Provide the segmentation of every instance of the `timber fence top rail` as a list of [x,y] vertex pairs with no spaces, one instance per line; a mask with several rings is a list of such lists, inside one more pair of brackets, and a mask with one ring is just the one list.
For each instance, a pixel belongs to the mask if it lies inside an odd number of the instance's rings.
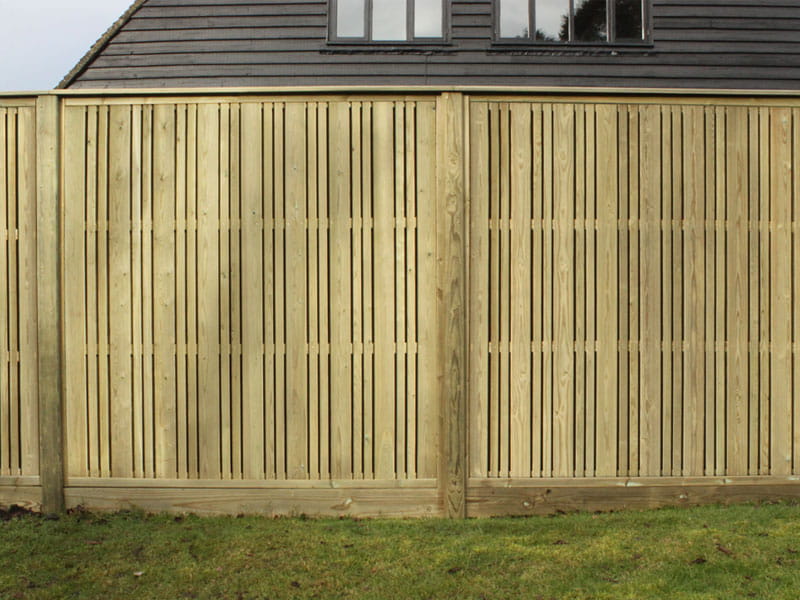
[[255,95],[362,94],[423,94],[460,93],[478,95],[518,95],[591,96],[678,96],[690,97],[699,96],[708,97],[795,98],[800,100],[800,90],[737,89],[691,88],[679,89],[667,88],[585,87],[477,86],[410,86],[406,85],[358,86],[345,86],[220,87],[198,88],[105,88],[59,89],[40,91],[0,91],[0,98],[28,98],[46,96],[68,97],[95,96],[206,96]]

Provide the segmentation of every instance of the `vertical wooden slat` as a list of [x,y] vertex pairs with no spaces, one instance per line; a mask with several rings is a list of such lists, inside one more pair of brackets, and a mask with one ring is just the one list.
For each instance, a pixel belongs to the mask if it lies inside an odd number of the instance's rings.
[[11,452],[5,448],[10,441],[8,429],[9,421],[8,417],[10,398],[8,385],[10,377],[9,371],[13,354],[10,347],[8,336],[9,329],[8,290],[8,246],[9,234],[8,205],[10,201],[16,201],[8,194],[8,178],[9,174],[7,166],[10,142],[7,127],[8,110],[0,108],[0,473],[8,475],[5,465],[5,457]]
[[197,143],[197,329],[198,361],[197,418],[198,422],[199,474],[202,479],[216,479],[220,477],[220,462],[221,454],[219,430],[220,414],[220,320],[219,316],[220,302],[218,282],[220,262],[219,253],[219,149],[220,117],[219,106],[215,104],[202,104],[198,106]]
[[18,163],[18,184],[19,206],[18,210],[19,310],[19,380],[20,384],[19,401],[14,423],[17,435],[15,444],[19,454],[12,464],[13,474],[38,474],[38,444],[36,422],[38,418],[37,403],[37,317],[36,294],[36,153],[36,120],[34,108],[24,107],[18,113],[18,138],[21,151]]
[[760,451],[759,378],[759,320],[760,316],[759,295],[759,224],[760,165],[761,161],[759,140],[760,120],[758,108],[752,106],[749,110],[748,145],[748,193],[749,197],[748,210],[748,380],[748,473],[757,475],[760,471],[759,458]]
[[414,480],[417,476],[418,437],[416,437],[418,412],[417,371],[416,299],[417,295],[416,280],[416,238],[417,234],[416,203],[417,197],[416,165],[419,158],[417,153],[416,134],[416,102],[407,102],[405,124],[405,153],[407,157],[404,180],[406,191],[405,207],[406,215],[406,248],[404,277],[406,282],[406,338],[407,342],[406,359],[406,449],[406,477]]
[[176,106],[176,167],[175,209],[176,227],[175,268],[176,286],[175,300],[177,345],[176,378],[176,387],[177,405],[176,409],[177,443],[176,454],[178,478],[188,478],[188,419],[187,376],[188,358],[187,335],[187,178],[187,108],[184,103]]
[[440,407],[437,377],[438,332],[436,305],[436,238],[438,213],[436,203],[436,164],[424,156],[438,156],[436,132],[435,102],[418,103],[417,112],[417,199],[417,284],[418,304],[417,308],[418,346],[418,453],[417,474],[419,478],[433,478],[437,476],[440,435],[439,417]]
[[110,172],[109,167],[109,107],[100,107],[98,118],[97,208],[98,240],[98,329],[99,333],[98,346],[99,357],[98,364],[98,405],[100,461],[100,476],[111,476],[111,411],[109,318],[109,204],[108,200]]
[[640,307],[640,405],[640,474],[644,476],[659,476],[661,463],[661,432],[660,428],[661,412],[661,275],[660,271],[661,255],[660,223],[661,215],[661,185],[660,180],[661,156],[661,116],[659,107],[645,107],[640,110],[641,144],[641,166],[640,261],[639,292],[641,300]]
[[[263,203],[271,200],[270,189],[262,200],[262,172],[266,170],[262,155],[264,145],[262,121],[262,105],[254,103],[244,103],[241,108],[241,190],[242,221],[241,225],[242,311],[242,439],[243,478],[256,480],[265,472],[264,457],[265,405],[270,416],[274,409],[272,384],[265,387],[264,358],[263,350],[265,342],[271,356],[273,339],[264,340],[265,319],[272,320],[272,303],[263,298],[265,288],[264,271],[272,275],[272,220],[265,218]],[[266,380],[272,381],[272,359],[267,362]]]
[[112,106],[109,115],[109,205],[108,209],[109,229],[109,307],[111,418],[111,473],[117,477],[129,477],[133,475],[132,325],[131,236],[131,108],[127,106]]
[[543,416],[542,412],[543,376],[543,340],[542,281],[544,225],[543,216],[543,146],[542,105],[534,102],[531,106],[532,134],[531,166],[532,188],[532,202],[531,289],[532,303],[531,312],[532,322],[531,335],[532,339],[531,384],[531,477],[540,477],[542,470],[542,436]]
[[62,371],[64,350],[61,345],[58,333],[61,328],[61,287],[59,246],[61,214],[60,166],[61,156],[60,123],[61,118],[59,100],[54,96],[42,96],[36,100],[36,179],[37,183],[36,202],[37,293],[38,391],[38,435],[40,464],[39,469],[43,511],[59,511],[63,509],[64,462],[62,408]]
[[488,103],[472,102],[470,110],[470,144],[471,150],[470,181],[470,325],[469,387],[470,391],[469,416],[470,449],[469,472],[471,477],[487,477],[489,472],[489,402],[488,393],[489,379],[488,375],[489,361],[489,237],[492,225],[489,219],[489,120]]
[[[18,292],[19,274],[18,247],[18,221],[17,214],[20,197],[19,182],[19,162],[25,150],[18,137],[19,108],[9,110],[8,125],[7,177],[8,201],[6,207],[7,213],[8,235],[6,240],[8,261],[7,269],[8,309],[7,334],[9,343],[8,402],[3,406],[2,421],[2,458],[3,472],[9,475],[15,474],[14,464],[17,457],[16,431],[18,404],[20,395],[19,376],[19,296]],[[75,386],[77,410],[84,410],[82,399],[77,397],[82,391],[79,386],[79,374]],[[73,371],[78,374],[77,369],[83,367],[82,352],[73,361]],[[76,245],[75,252],[77,256],[81,256],[82,244],[78,246],[80,238],[76,234],[75,239]],[[77,218],[79,224],[83,209],[83,201],[78,201]],[[76,301],[83,296],[76,291]],[[81,327],[81,318],[75,327]],[[82,449],[84,457],[86,449]],[[81,439],[85,442],[85,435]],[[76,275],[81,274],[79,269]],[[82,177],[82,172],[77,177]]]
[[[250,461],[250,467],[245,466],[245,477],[260,476],[261,472],[268,478],[275,478],[277,474],[277,449],[276,444],[278,404],[283,408],[283,366],[278,361],[277,349],[279,336],[283,340],[283,316],[279,311],[278,299],[283,297],[282,276],[282,266],[277,260],[283,256],[282,237],[278,235],[278,214],[282,191],[282,167],[278,175],[275,130],[275,105],[268,103],[263,105],[263,123],[262,146],[263,159],[262,186],[264,193],[261,209],[263,216],[262,253],[263,334],[263,349],[256,348],[263,356],[264,381],[262,414],[258,415],[257,397],[246,402],[256,402],[256,406],[245,408],[243,399],[243,419],[247,419],[247,414],[256,414],[256,425],[244,425],[251,429],[249,434],[243,433],[244,448],[251,448],[254,440],[258,451],[258,440],[263,439],[263,452],[257,457],[244,457],[245,464]],[[250,198],[245,205],[244,194],[248,193],[243,181],[242,218],[252,218],[252,209],[245,208],[255,200]],[[243,224],[242,239],[243,249],[251,244],[246,243]],[[249,322],[243,305],[243,324]],[[257,268],[248,266],[243,261],[243,278],[246,269]],[[248,347],[257,342],[247,341]],[[243,141],[243,153],[247,147]],[[243,300],[247,292],[243,289]],[[279,152],[282,161],[282,147]],[[254,352],[251,347],[247,353]]]
[[[143,408],[143,460],[144,464],[143,475],[150,478],[155,477],[155,392],[156,384],[154,378],[155,361],[154,346],[154,307],[153,218],[153,202],[154,180],[153,155],[154,145],[153,106],[144,106],[142,116],[142,239],[142,337],[143,357],[142,376]],[[169,223],[174,231],[174,210]],[[170,350],[174,365],[174,345]],[[174,154],[172,158],[174,168]]]
[[[372,273],[373,262],[372,249],[372,213],[371,144],[372,136],[371,103],[360,103],[360,111],[352,117],[359,120],[359,124],[353,123],[353,129],[360,132],[358,166],[353,164],[353,174],[360,176],[360,210],[362,225],[360,232],[354,232],[354,238],[358,235],[360,239],[360,266],[354,265],[354,270],[360,268],[360,289],[354,290],[361,300],[361,332],[364,352],[362,356],[361,372],[362,376],[361,391],[361,400],[363,409],[361,439],[357,438],[354,430],[354,440],[360,443],[362,450],[363,472],[364,478],[371,478],[373,474],[373,407],[374,403],[373,356],[373,314],[374,316]],[[353,244],[359,244],[355,239]]]
[[758,260],[758,314],[759,326],[757,331],[759,371],[757,377],[759,388],[758,413],[759,445],[759,474],[766,475],[770,474],[770,403],[770,327],[772,310],[770,273],[771,269],[770,194],[770,110],[766,107],[760,107],[757,116],[758,132],[757,141],[753,140],[759,157],[758,200],[758,208],[759,220],[758,225],[759,237]]
[[242,219],[241,200],[241,176],[242,172],[241,157],[241,104],[231,104],[230,121],[230,266],[230,307],[231,347],[231,447],[232,478],[241,480],[243,459],[242,432],[243,428],[242,415],[243,396],[242,391],[242,270],[241,247],[241,223]]
[[661,183],[661,217],[658,226],[661,242],[660,278],[661,282],[661,323],[660,348],[661,370],[661,395],[660,399],[661,415],[661,457],[660,474],[664,475],[671,474],[673,409],[672,400],[672,351],[673,337],[672,325],[673,297],[672,290],[673,286],[672,241],[671,231],[672,219],[672,155],[673,137],[671,108],[664,105],[661,109],[661,154],[660,161]]
[[287,200],[285,192],[285,153],[286,135],[285,118],[286,112],[284,103],[276,103],[273,107],[273,122],[272,145],[273,159],[272,180],[274,188],[274,219],[276,224],[275,255],[274,260],[275,326],[275,414],[272,426],[275,469],[275,477],[282,479],[287,478],[286,465],[286,451],[287,447],[286,430],[286,345],[287,336],[286,325],[287,306],[285,258],[287,250],[285,225]]
[[437,100],[437,214],[441,216],[437,229],[437,293],[440,300],[440,322],[442,406],[442,425],[440,485],[446,515],[455,518],[466,516],[466,499],[467,457],[466,453],[467,361],[467,292],[466,271],[467,249],[465,237],[467,231],[464,171],[465,149],[465,109],[463,95],[456,93],[444,93]]
[[574,384],[574,455],[573,475],[577,477],[583,476],[586,469],[586,430],[586,353],[587,349],[586,332],[586,233],[587,229],[586,212],[586,155],[585,146],[586,136],[585,127],[586,123],[584,105],[574,106],[575,134],[574,169],[575,173],[575,211],[574,274],[575,297],[574,312],[575,367]]
[[[65,398],[67,446],[67,476],[87,476],[87,438],[84,350],[84,321],[85,317],[84,284],[84,243],[85,153],[83,149],[85,142],[85,108],[77,107],[66,111],[64,127],[64,208],[63,269],[62,276],[64,283],[64,335]],[[14,331],[13,324],[15,316],[13,287],[9,281],[9,321],[8,336],[12,349],[14,342]],[[9,210],[9,227],[14,225],[13,214]],[[13,254],[8,252],[8,262],[13,264]],[[9,208],[15,203],[10,197]],[[123,191],[121,202],[126,200]],[[9,136],[12,130],[9,122]]]
[[[320,372],[319,384],[320,388],[319,407],[320,435],[320,478],[325,479],[330,477],[331,462],[329,453],[330,445],[330,336],[328,304],[329,296],[328,246],[329,242],[328,179],[329,152],[328,129],[328,103],[318,105],[318,159],[319,171],[317,179],[320,228],[318,251],[319,279],[319,300]],[[364,238],[368,239],[368,233],[365,229]],[[364,262],[368,263],[366,253]]]
[[706,269],[704,252],[706,183],[704,158],[705,150],[705,137],[703,109],[696,107],[684,108],[683,133],[683,153],[684,175],[686,183],[683,204],[683,213],[687,223],[683,241],[684,280],[683,297],[683,317],[686,345],[684,357],[684,377],[682,390],[684,395],[683,432],[683,476],[700,476],[704,474],[705,370],[704,322]]
[[499,476],[510,477],[511,463],[510,454],[512,445],[511,434],[510,386],[512,381],[510,359],[510,340],[511,276],[510,219],[511,147],[510,104],[503,103],[500,112],[500,138],[499,159],[500,163],[499,200],[499,252],[500,256],[499,275],[499,299],[498,310],[499,326],[497,339],[499,363],[499,419]]
[[175,163],[176,141],[175,105],[157,105],[153,112],[153,326],[154,334],[154,379],[156,383],[154,401],[155,451],[155,476],[162,478],[174,478],[178,476],[177,419],[176,326],[176,199],[175,195],[176,175]]
[[307,173],[306,156],[306,105],[300,101],[286,104],[286,129],[293,133],[287,137],[285,147],[286,165],[285,177],[286,193],[286,298],[291,299],[286,305],[287,356],[286,361],[286,401],[287,477],[291,479],[304,479],[308,477],[308,426],[307,303],[307,272],[306,177]]
[[500,251],[501,222],[499,193],[500,187],[500,113],[498,103],[489,103],[489,161],[487,167],[489,171],[489,207],[488,214],[490,226],[489,239],[489,297],[488,301],[489,353],[489,379],[490,383],[489,396],[489,476],[498,476],[500,467],[500,334]]
[[531,111],[526,104],[516,103],[511,106],[510,167],[511,182],[510,189],[510,257],[513,257],[510,275],[510,367],[511,371],[510,390],[510,435],[511,449],[510,474],[515,477],[529,477],[531,472],[531,370],[531,314],[532,300],[530,296],[531,282],[531,119]]
[[704,475],[715,474],[716,464],[716,428],[715,424],[716,410],[716,389],[715,382],[716,354],[715,350],[716,266],[715,258],[716,236],[715,218],[716,212],[716,148],[716,117],[714,108],[706,108],[704,112],[705,128],[705,171],[706,175],[705,198],[704,252],[705,276],[704,354],[705,358],[705,390]]
[[[38,428],[37,391],[38,382],[37,359],[36,260],[36,113],[34,108],[26,107],[19,110],[17,138],[23,150],[19,159],[17,188],[19,195],[18,219],[19,223],[19,380],[20,384],[19,401],[16,408],[17,446],[19,454],[13,465],[13,473],[20,475],[38,475],[39,452],[38,443]],[[3,146],[3,134],[0,129],[0,146]],[[0,188],[4,186],[2,173],[0,175]],[[4,205],[0,191],[0,208]],[[0,160],[4,159],[0,149]]]
[[133,349],[131,390],[132,398],[132,452],[134,477],[142,477],[144,473],[144,436],[143,427],[144,423],[143,404],[144,397],[143,382],[143,350],[142,341],[143,291],[143,221],[142,202],[143,198],[142,159],[142,105],[131,105],[130,162],[129,168],[130,186],[130,257],[132,345]]
[[[329,214],[330,224],[330,300],[331,376],[330,416],[331,422],[331,477],[348,478],[352,476],[352,350],[351,327],[352,319],[351,276],[352,270],[350,176],[350,152],[333,151],[330,158]],[[330,106],[330,144],[332,148],[348,148],[350,143],[350,113],[347,103],[338,102]],[[381,389],[375,398],[382,403],[394,401],[393,380],[387,382],[384,372],[377,378],[391,388]],[[378,197],[375,201],[382,209],[388,207],[391,215],[391,187],[389,193]],[[392,271],[387,265],[380,273],[389,275],[389,280],[379,290],[393,290]],[[382,312],[382,318],[394,319],[391,305],[387,305]],[[383,255],[375,259],[377,264],[388,265],[394,260]],[[374,160],[376,171],[383,166],[382,158],[386,155],[375,155]],[[376,143],[380,150],[385,151],[385,140],[381,138],[381,143]],[[391,141],[391,130],[380,129]],[[387,126],[386,120],[382,119],[381,126]],[[391,174],[388,181],[391,186]]]
[[187,275],[187,312],[186,316],[187,330],[188,363],[187,374],[188,418],[187,435],[189,476],[195,478],[200,477],[198,426],[198,409],[199,405],[198,388],[198,225],[198,180],[200,175],[198,165],[199,140],[198,131],[198,104],[189,104],[187,113],[187,249],[186,253]]
[[394,106],[394,230],[394,291],[395,309],[394,313],[395,371],[395,476],[400,479],[406,478],[406,425],[407,421],[406,408],[406,367],[405,360],[407,351],[405,289],[405,248],[406,244],[405,201],[405,103],[397,102]]
[[[792,265],[793,271],[792,275],[793,287],[792,308],[795,316],[800,310],[800,257],[800,204],[800,110],[794,109],[792,113],[793,118],[792,143],[793,200],[792,209],[792,241],[793,247],[792,254],[793,258]],[[793,330],[792,334],[793,346],[792,409],[793,419],[793,474],[797,474],[800,469],[800,319],[796,316],[793,319]]]
[[553,154],[554,184],[553,194],[554,216],[553,253],[553,306],[554,348],[553,371],[553,475],[557,477],[568,477],[573,475],[574,417],[574,379],[575,375],[574,334],[575,287],[574,282],[574,178],[575,174],[574,157],[574,114],[572,105],[558,104],[554,106]]
[[[586,222],[586,272],[585,281],[586,305],[585,309],[586,331],[586,363],[585,460],[584,476],[590,477],[595,475],[597,439],[597,419],[598,373],[597,369],[598,359],[598,324],[597,320],[598,300],[598,205],[599,193],[595,184],[598,170],[597,155],[596,107],[588,104],[585,108]],[[612,351],[612,360],[618,354],[615,347]],[[611,280],[604,279],[603,282],[616,281],[616,272]],[[611,397],[613,402],[617,390],[613,390]],[[616,321],[617,314],[613,312],[611,317]],[[612,337],[616,340],[616,331]]]
[[747,410],[748,398],[747,375],[747,281],[747,221],[748,215],[747,162],[747,108],[729,108],[727,112],[726,177],[726,225],[725,248],[726,268],[725,273],[727,292],[725,327],[727,343],[726,380],[727,411],[726,416],[727,452],[726,475],[747,475]]
[[543,183],[542,200],[542,221],[544,232],[543,236],[541,301],[543,306],[542,327],[542,345],[543,349],[542,376],[542,477],[550,477],[553,473],[554,388],[556,384],[554,380],[554,321],[553,317],[554,255],[553,249],[555,220],[554,215],[554,146],[553,105],[544,103],[543,108],[542,179]]
[[620,476],[635,476],[638,472],[638,321],[638,193],[633,180],[638,174],[638,106],[620,105],[617,110],[614,132],[617,152],[613,165],[617,179],[617,194],[616,205],[618,240],[618,269],[617,290],[618,302],[617,319],[619,331],[618,342],[617,382],[618,392],[617,407],[616,474]]
[[220,437],[221,479],[230,479],[232,475],[231,448],[232,431],[231,416],[231,370],[232,358],[231,335],[231,284],[230,261],[230,232],[231,228],[230,213],[231,198],[230,191],[231,141],[230,134],[231,107],[230,103],[221,103],[220,108],[219,157],[219,257],[218,292],[220,301],[219,314],[219,323],[220,357],[219,362],[220,384],[220,420],[218,424]]
[[615,161],[618,152],[616,123],[617,113],[615,107],[600,105],[596,107],[596,172],[605,174],[597,183],[596,288],[597,367],[596,432],[595,476],[615,476],[617,472],[617,424],[618,380],[617,376],[618,346],[618,246],[617,183]]
[[395,317],[394,278],[392,268],[377,268],[377,265],[390,265],[394,259],[393,199],[394,190],[393,123],[392,104],[384,102],[376,102],[372,108],[373,122],[372,168],[373,196],[373,260],[376,267],[373,273],[374,322],[375,326],[374,379],[374,472],[376,478],[394,478],[395,472],[395,395],[394,322]]
[[726,270],[725,246],[726,240],[725,226],[727,218],[726,206],[727,180],[726,166],[727,156],[726,140],[728,133],[726,125],[726,110],[718,106],[715,112],[715,131],[716,135],[715,168],[716,189],[715,208],[715,243],[714,247],[715,299],[714,329],[715,333],[714,343],[715,359],[715,414],[714,418],[715,428],[715,474],[720,475],[726,474],[726,443],[727,407],[725,365],[727,336],[725,308],[727,295],[725,286]]
[[307,270],[308,292],[308,425],[308,445],[309,449],[308,466],[308,478],[319,479],[320,432],[319,407],[319,372],[320,352],[319,329],[318,270],[318,237],[319,231],[318,198],[319,185],[318,174],[318,142],[319,136],[317,103],[309,103],[307,114],[308,121],[306,138],[308,182],[307,186],[308,228],[308,265]]
[[770,451],[772,475],[789,475],[792,471],[792,384],[792,333],[790,325],[793,321],[792,304],[792,247],[791,243],[792,211],[792,109],[771,109],[770,148],[770,272],[772,308],[770,322],[771,377],[769,382],[771,399],[770,416]]
[[667,400],[672,404],[671,443],[672,451],[670,473],[674,476],[680,476],[683,468],[683,375],[684,371],[683,358],[684,347],[683,308],[684,264],[682,257],[684,213],[683,212],[684,178],[683,149],[685,145],[683,138],[683,118],[682,107],[674,105],[671,109],[672,131],[672,171],[671,175],[672,185],[670,234],[672,251],[671,260],[672,267],[671,274],[672,312],[671,317],[672,343],[669,349],[672,373],[671,397]]

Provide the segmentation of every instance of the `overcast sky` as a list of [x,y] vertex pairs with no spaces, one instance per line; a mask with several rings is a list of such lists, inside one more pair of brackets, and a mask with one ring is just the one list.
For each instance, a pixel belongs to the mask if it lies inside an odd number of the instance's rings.
[[97,40],[124,12],[134,0],[0,0],[0,91],[40,91],[54,88]]

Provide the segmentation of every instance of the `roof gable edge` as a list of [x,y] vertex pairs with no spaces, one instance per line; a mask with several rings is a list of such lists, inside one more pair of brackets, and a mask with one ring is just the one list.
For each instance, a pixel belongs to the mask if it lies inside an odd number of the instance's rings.
[[130,20],[133,15],[147,0],[135,0],[133,3],[117,21],[97,40],[83,57],[61,81],[54,89],[67,89],[85,71],[114,37]]

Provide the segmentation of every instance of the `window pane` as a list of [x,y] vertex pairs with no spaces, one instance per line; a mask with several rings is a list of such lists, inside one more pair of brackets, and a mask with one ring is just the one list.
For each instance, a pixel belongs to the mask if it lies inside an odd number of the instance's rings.
[[536,28],[536,39],[542,41],[568,41],[569,37],[569,29],[568,25],[569,13],[569,0],[536,0],[535,10]]
[[607,38],[606,0],[574,0],[574,41],[589,42],[604,42]]
[[348,37],[363,38],[365,34],[364,28],[365,20],[365,0],[338,0],[336,17],[337,27],[336,35],[341,38]]
[[642,0],[615,0],[615,16],[616,40],[640,40],[644,39],[643,30]]
[[438,38],[442,37],[442,18],[443,4],[441,0],[415,0],[414,13],[415,22],[414,27],[414,36],[420,38]]
[[372,31],[372,39],[378,41],[399,41],[407,39],[407,32],[406,25],[407,21],[406,0],[373,0]]
[[500,10],[500,38],[526,38],[530,37],[529,10],[529,0],[501,0],[499,4]]

